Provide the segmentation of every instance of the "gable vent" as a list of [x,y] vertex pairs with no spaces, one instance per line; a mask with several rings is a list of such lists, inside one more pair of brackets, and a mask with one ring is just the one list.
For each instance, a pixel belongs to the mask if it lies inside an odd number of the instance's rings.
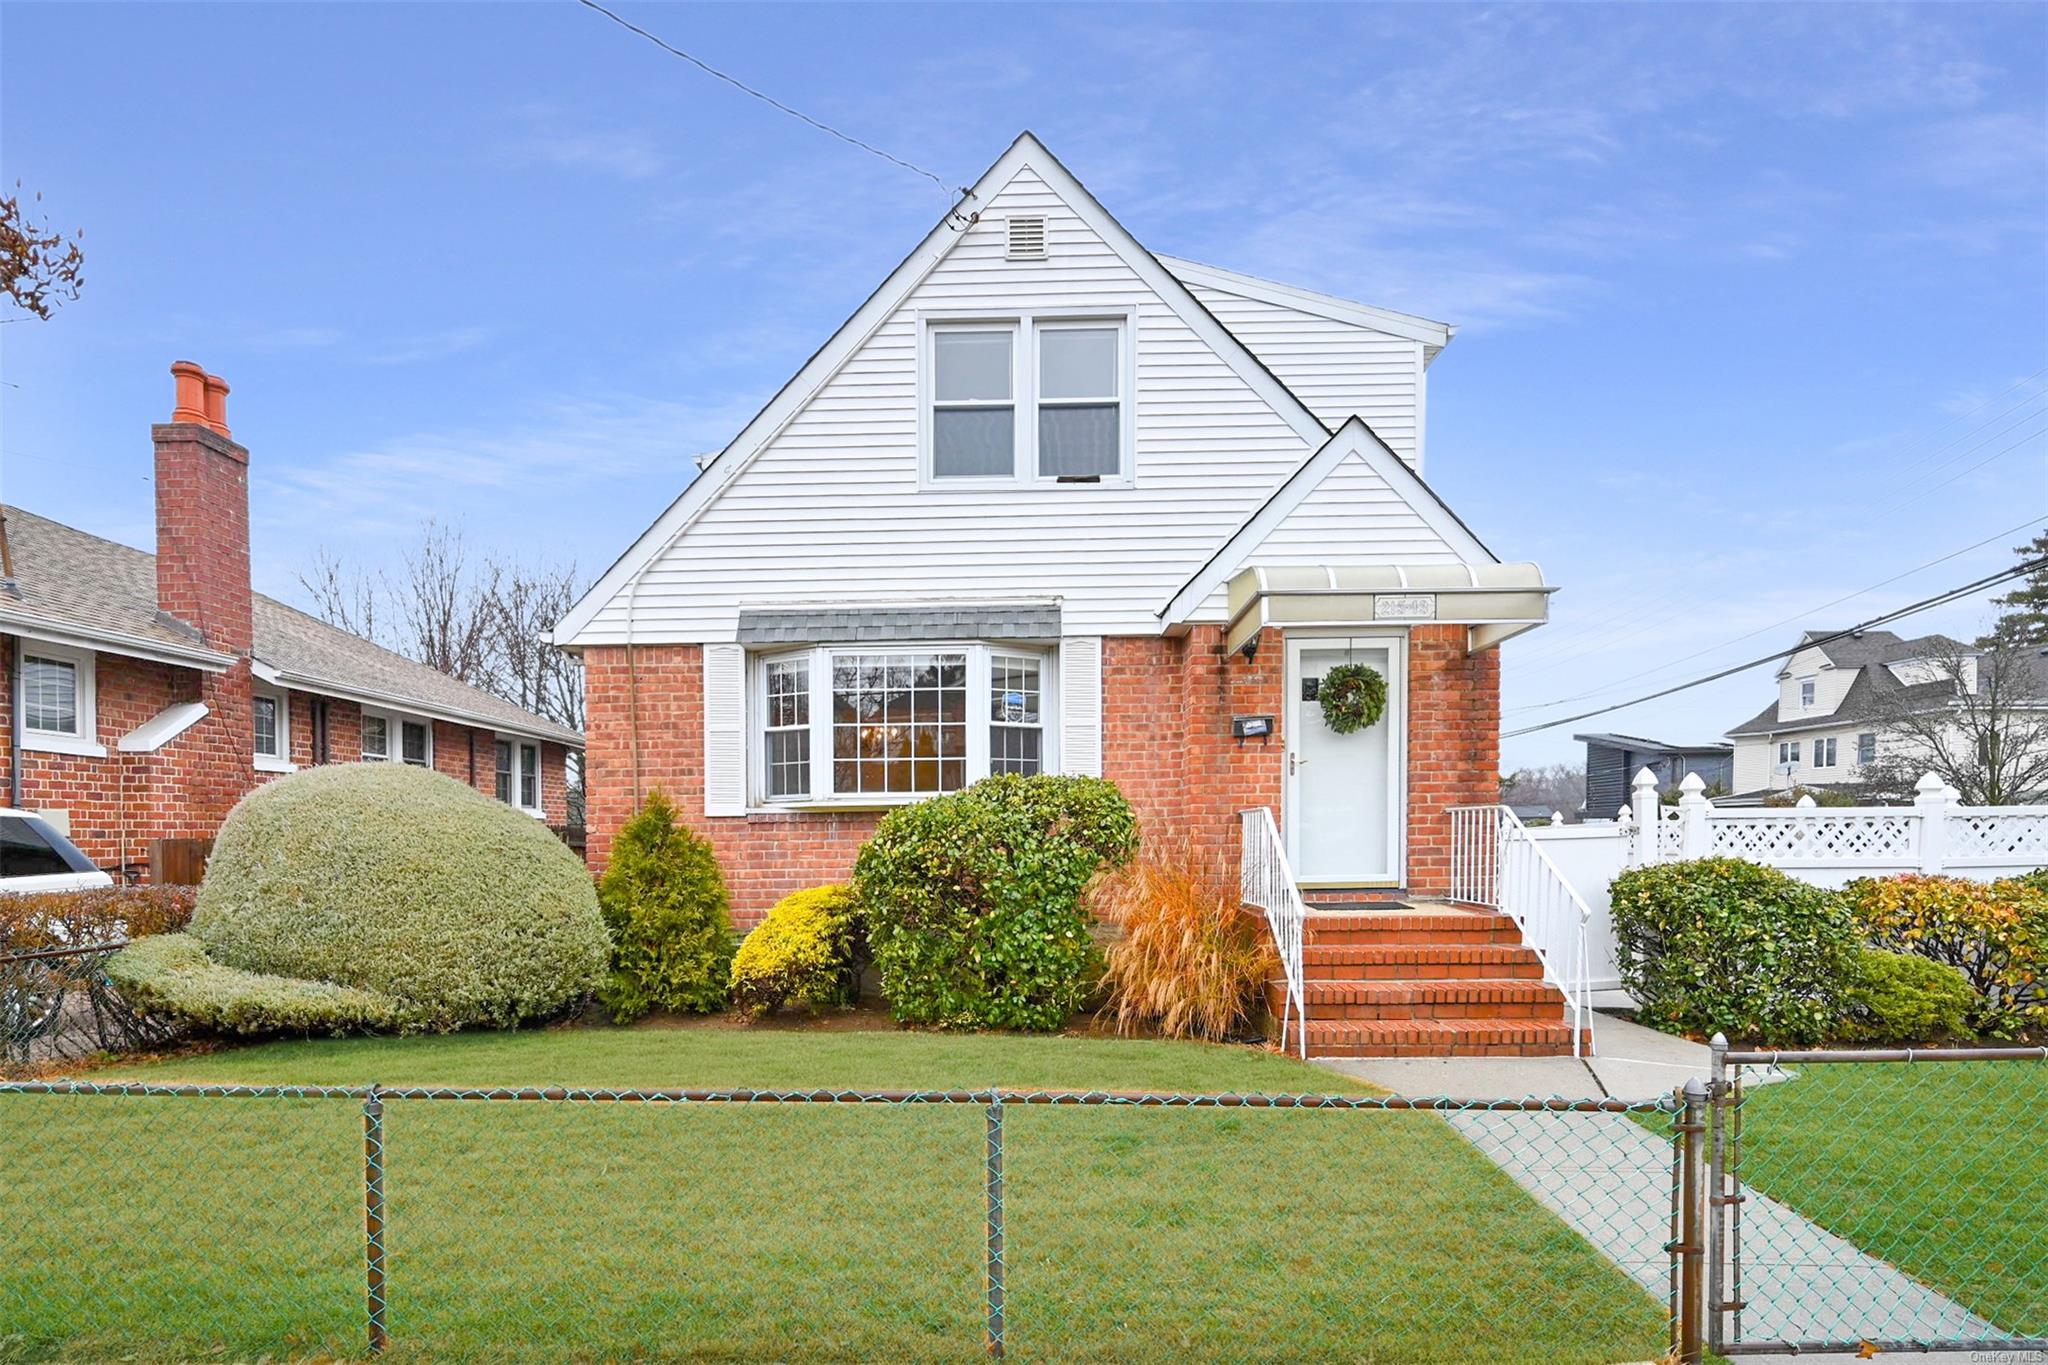
[[1013,217],[1007,220],[1007,258],[1011,260],[1041,260],[1047,257],[1047,243],[1046,220],[1041,216]]

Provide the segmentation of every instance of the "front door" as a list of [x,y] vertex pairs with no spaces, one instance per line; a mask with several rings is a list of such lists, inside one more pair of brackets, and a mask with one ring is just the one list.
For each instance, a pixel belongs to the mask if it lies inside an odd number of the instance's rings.
[[[1289,856],[1297,880],[1308,885],[1397,885],[1401,884],[1405,803],[1402,796],[1405,738],[1405,638],[1396,634],[1342,638],[1288,637],[1286,686],[1289,701],[1285,825]],[[1348,662],[1377,670],[1387,682],[1387,702],[1382,716],[1371,725],[1340,735],[1325,719],[1319,697],[1321,681],[1331,668]]]

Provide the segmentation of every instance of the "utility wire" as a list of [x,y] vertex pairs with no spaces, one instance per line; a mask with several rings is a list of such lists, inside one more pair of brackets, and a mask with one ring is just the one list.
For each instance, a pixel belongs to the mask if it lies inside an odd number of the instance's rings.
[[904,169],[933,181],[942,191],[963,197],[970,191],[950,186],[940,175],[839,130],[784,103],[636,25],[594,0],[577,0],[583,6],[600,14],[672,55],[689,63],[711,76],[809,126]]
[[1785,658],[1808,646],[1823,645],[1973,594],[1986,588],[2048,568],[2048,555],[2015,566],[1838,631],[1803,639],[1796,645],[1637,698],[1502,733],[1503,740],[1566,725],[1682,692]]

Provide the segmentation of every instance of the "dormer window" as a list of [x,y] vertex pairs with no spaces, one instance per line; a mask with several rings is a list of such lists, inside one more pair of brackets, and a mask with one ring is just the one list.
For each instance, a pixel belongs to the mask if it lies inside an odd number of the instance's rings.
[[1799,703],[1802,709],[1810,709],[1815,705],[1817,693],[1817,679],[1809,677],[1798,680],[1799,696]]
[[992,320],[929,321],[926,328],[925,481],[929,484],[1095,484],[1128,482],[1132,460],[1130,323],[1127,317],[1021,317]]

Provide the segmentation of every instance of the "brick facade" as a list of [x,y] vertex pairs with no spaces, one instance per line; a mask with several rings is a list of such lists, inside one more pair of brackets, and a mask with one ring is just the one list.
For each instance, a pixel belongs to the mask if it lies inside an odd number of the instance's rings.
[[[1269,631],[1252,660],[1224,657],[1221,628],[1207,626],[1180,637],[1110,637],[1103,642],[1103,771],[1131,800],[1147,840],[1182,839],[1234,869],[1240,810],[1261,805],[1280,813],[1286,749],[1283,736],[1239,742],[1230,735],[1233,715],[1271,714],[1285,727],[1284,652],[1279,631]],[[698,645],[661,645],[586,649],[588,858],[595,871],[604,868],[612,839],[647,791],[661,789],[676,803],[680,817],[712,842],[729,884],[736,924],[750,927],[776,900],[794,890],[844,878],[881,812],[770,812],[728,817],[704,815],[703,668]],[[1409,648],[1408,891],[1418,897],[1440,897],[1448,891],[1448,805],[1498,800],[1498,653],[1467,653],[1463,626],[1414,627]]]
[[[97,740],[109,750],[105,758],[28,749],[20,755],[23,808],[64,812],[72,840],[99,865],[146,864],[152,839],[212,837],[227,812],[248,791],[277,775],[254,768],[248,663],[220,675],[103,652],[96,655]],[[490,795],[495,793],[494,731],[435,723],[436,767]],[[203,701],[212,709],[209,716],[154,753],[123,753],[116,748],[120,737],[177,702]],[[361,759],[361,707],[350,701],[329,698],[329,762],[353,762]],[[567,822],[566,747],[556,743],[542,743],[542,794],[545,823],[559,827]],[[17,639],[0,634],[0,770],[13,772],[12,714]],[[291,760],[302,767],[313,765],[313,693],[289,693]],[[472,737],[478,749],[478,770],[472,783],[466,764]]]

